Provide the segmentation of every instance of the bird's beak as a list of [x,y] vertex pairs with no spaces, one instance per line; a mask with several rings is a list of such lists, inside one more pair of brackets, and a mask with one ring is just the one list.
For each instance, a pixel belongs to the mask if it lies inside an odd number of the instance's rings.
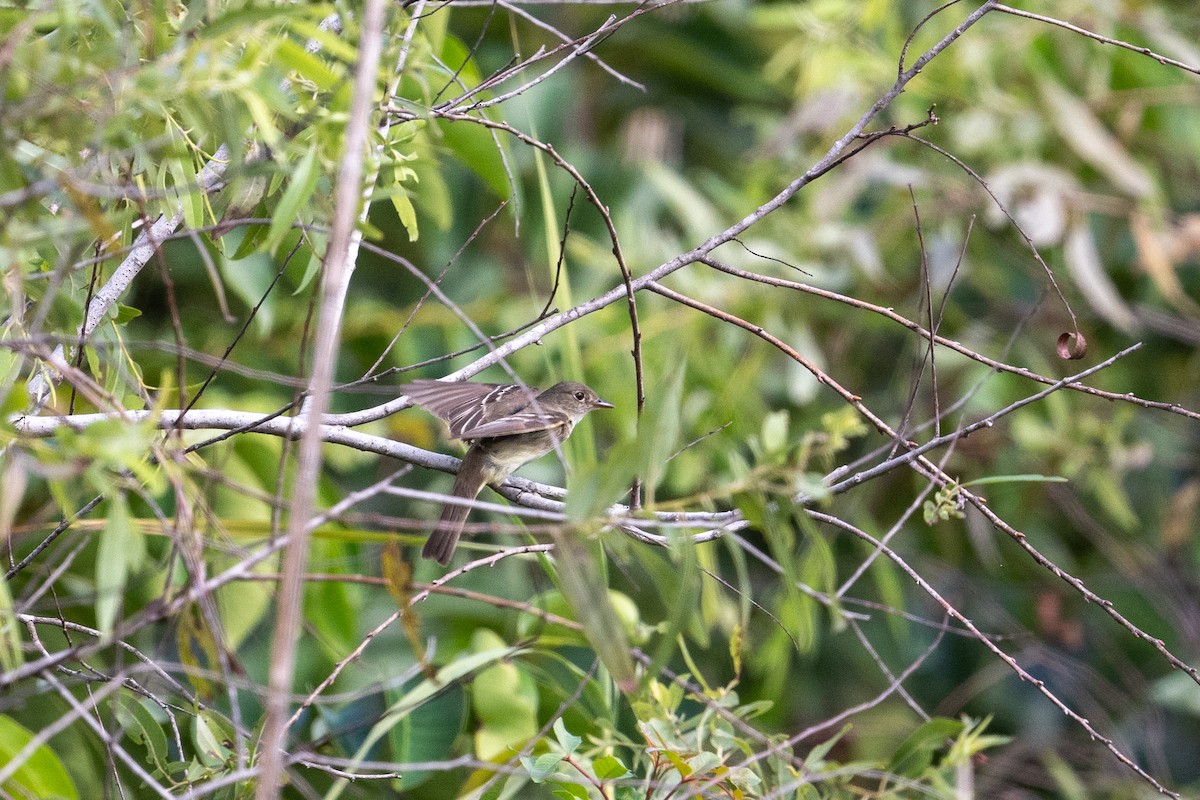
[[599,408],[615,408],[614,404],[611,403],[599,398],[598,397],[594,403],[594,407]]

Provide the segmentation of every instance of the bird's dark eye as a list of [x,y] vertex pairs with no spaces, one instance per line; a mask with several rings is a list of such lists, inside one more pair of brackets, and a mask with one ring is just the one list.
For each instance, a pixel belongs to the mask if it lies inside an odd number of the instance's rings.
[[576,400],[581,401],[585,400],[585,394],[581,391],[577,391],[574,396]]

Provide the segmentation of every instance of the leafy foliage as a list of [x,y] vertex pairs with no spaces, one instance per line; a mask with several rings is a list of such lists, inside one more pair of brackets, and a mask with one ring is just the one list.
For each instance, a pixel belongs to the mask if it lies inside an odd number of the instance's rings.
[[[588,3],[491,7],[423,2],[388,7],[365,154],[345,152],[368,14],[336,4],[75,1],[0,10],[0,229],[9,312],[0,328],[0,534],[8,559],[0,593],[0,791],[13,797],[169,796],[646,798],[1132,796],[1152,788],[1181,796],[1198,786],[1195,570],[1200,513],[1200,266],[1196,23],[1189,4],[1045,4],[1077,29],[1011,9],[891,2],[659,4],[609,12]],[[587,418],[564,447],[503,489],[513,511],[473,510],[462,563],[446,575],[410,559],[450,468],[438,426],[392,402],[398,373],[475,377],[489,381],[583,379],[619,409]],[[261,781],[263,720],[277,648],[287,520],[296,510],[296,450],[335,215],[335,188],[349,158],[366,165],[332,401],[309,544],[283,782]],[[1054,343],[1062,332],[1089,343],[1082,359],[1060,360]]]

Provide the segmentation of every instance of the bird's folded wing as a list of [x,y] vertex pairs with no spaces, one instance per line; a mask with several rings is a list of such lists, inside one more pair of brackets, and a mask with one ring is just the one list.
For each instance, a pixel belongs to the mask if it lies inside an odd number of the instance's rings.
[[[446,421],[453,437],[464,439],[477,437],[468,431],[528,406],[530,397],[536,397],[540,390],[533,387],[522,387],[510,384],[489,384],[473,382],[448,382],[432,380],[417,380],[398,386],[398,390],[409,397],[413,402]],[[545,429],[535,427],[527,430]]]
[[571,425],[570,417],[562,412],[536,411],[530,409],[505,416],[462,431],[457,435],[465,439],[491,438],[560,428]]

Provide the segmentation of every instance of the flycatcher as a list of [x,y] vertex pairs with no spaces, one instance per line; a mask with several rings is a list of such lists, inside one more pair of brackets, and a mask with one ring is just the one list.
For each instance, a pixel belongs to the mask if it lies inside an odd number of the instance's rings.
[[[552,451],[568,437],[579,420],[593,408],[614,408],[586,385],[576,382],[561,382],[544,391],[532,387],[464,382],[418,380],[396,387],[414,403],[446,421],[452,437],[468,441],[470,446],[462,461],[451,494],[473,501],[485,484],[496,486],[521,466]],[[469,511],[468,505],[447,504],[422,551],[423,557],[435,560],[443,566],[448,563],[455,549]]]

